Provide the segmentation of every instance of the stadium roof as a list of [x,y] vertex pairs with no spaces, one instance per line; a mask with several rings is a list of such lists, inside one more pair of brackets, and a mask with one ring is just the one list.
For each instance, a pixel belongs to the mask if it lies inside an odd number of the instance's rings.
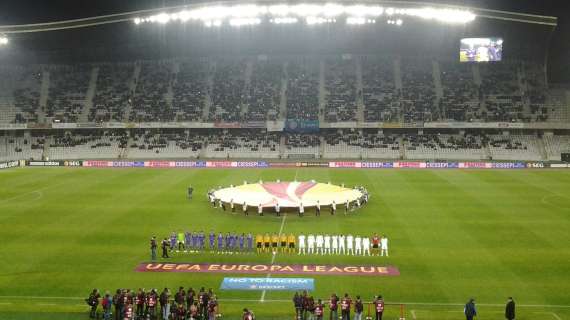
[[[159,14],[169,14],[179,12],[183,10],[192,10],[205,7],[213,9],[223,7],[234,7],[243,4],[250,4],[254,2],[218,1],[220,2],[197,2],[190,5],[174,6],[162,8],[150,9],[133,11],[75,19],[41,23],[25,24],[0,25],[0,34],[40,32],[87,27],[99,25],[132,21],[141,17],[148,17]],[[387,8],[391,7],[404,9],[415,8],[424,9],[428,8],[465,10],[474,14],[479,18],[483,18],[517,22],[531,24],[537,24],[555,27],[557,24],[557,17],[514,12],[512,11],[504,11],[473,7],[452,5],[428,2],[410,1],[389,1],[361,0],[358,2],[351,2],[350,5],[379,5]],[[289,4],[289,2],[270,0],[254,1],[256,5],[266,5]],[[326,5],[332,1],[312,0],[305,3]],[[344,2],[332,2],[339,5]]]

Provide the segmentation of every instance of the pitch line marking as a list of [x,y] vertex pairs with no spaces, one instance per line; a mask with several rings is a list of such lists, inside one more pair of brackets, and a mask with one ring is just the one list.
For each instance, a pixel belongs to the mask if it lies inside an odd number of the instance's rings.
[[552,312],[550,312],[551,315],[558,320],[562,320],[556,313]]
[[533,312],[536,314],[548,314],[552,316],[557,320],[562,320],[561,317],[556,314],[557,313],[551,312]]
[[[286,218],[287,214],[285,213],[284,212],[280,227],[278,235],[279,239],[280,238],[282,233]],[[264,302],[265,300],[266,290],[263,290],[260,298],[259,302]],[[273,265],[275,261],[276,256],[278,252],[279,251],[275,251],[274,255],[273,253],[272,256],[271,263],[269,264]],[[266,277],[266,279],[270,278],[271,277],[271,273],[269,272]]]
[[411,310],[411,314],[413,319],[416,320],[417,319],[416,315],[415,310]]

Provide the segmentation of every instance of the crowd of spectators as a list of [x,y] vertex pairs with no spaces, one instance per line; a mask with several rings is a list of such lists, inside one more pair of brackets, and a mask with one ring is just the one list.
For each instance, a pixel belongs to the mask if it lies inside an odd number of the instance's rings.
[[348,60],[328,59],[326,62],[326,81],[325,88],[327,93],[325,111],[325,121],[329,122],[352,121],[356,120],[357,103],[356,70],[356,66],[353,60]]
[[213,151],[225,151],[229,152],[236,151],[242,151],[257,152],[266,150],[276,152],[279,148],[279,135],[275,133],[269,133],[262,131],[249,130],[237,133],[232,133],[226,132],[222,134],[212,134],[208,136],[208,143],[213,149]]
[[181,63],[178,73],[176,73],[172,88],[173,92],[173,109],[176,114],[176,121],[201,121],[203,117],[208,89],[207,79],[208,71],[208,63],[203,61],[186,61]]
[[254,66],[249,87],[245,99],[246,99],[247,111],[245,119],[249,121],[254,121],[277,120],[280,113],[280,106],[282,82],[285,77],[283,70],[283,64],[279,61],[258,61]]
[[435,84],[434,86],[432,65],[431,61],[421,60],[403,60],[401,64],[402,82],[401,109],[402,115],[401,120],[408,123],[434,121],[439,119],[441,114],[439,107],[436,103]]
[[333,146],[343,143],[349,146],[358,147],[368,149],[385,148],[389,148],[393,150],[399,150],[398,135],[387,135],[381,134],[376,130],[372,131],[354,130],[346,131],[338,131],[325,135],[324,139],[327,144]]
[[170,121],[174,120],[174,113],[167,100],[167,95],[172,84],[173,77],[172,70],[172,66],[170,62],[162,61],[154,61],[152,62],[146,62],[142,63],[140,73],[136,83],[136,87],[132,103],[131,111],[128,117],[129,121],[143,122],[153,122]]
[[85,101],[90,80],[91,68],[86,65],[77,65],[75,66],[58,66],[50,71],[50,87],[45,112],[46,117],[53,118],[62,122],[78,122],[80,116],[85,105]]
[[364,107],[364,117],[365,121],[376,121],[393,122],[399,117],[401,91],[396,89],[394,75],[394,67],[392,59],[377,59],[364,57],[362,60],[363,99]]
[[[320,118],[326,122],[357,121],[357,110],[362,97],[365,121],[399,122],[450,121],[515,122],[548,121],[560,120],[558,109],[568,107],[563,103],[552,105],[544,69],[540,64],[504,61],[500,63],[472,65],[440,60],[441,95],[431,62],[427,59],[402,59],[398,70],[395,58],[372,56],[326,58],[305,56],[285,59],[266,57],[231,59],[188,59],[107,64],[3,68],[0,72],[14,79],[7,93],[0,92],[2,104],[11,103],[15,110],[8,115],[9,122],[20,123],[57,120],[64,122],[96,122],[119,121],[148,122],[183,121],[240,122],[285,119],[316,120]],[[98,69],[93,95],[87,95],[92,74]],[[42,80],[49,78],[49,86],[42,89]],[[285,109],[281,110],[283,89],[285,94]],[[46,101],[45,109],[40,109],[40,101]],[[359,82],[359,68],[363,78]],[[49,71],[50,77],[42,76]],[[321,65],[326,66],[321,74]]]
[[312,59],[305,59],[307,60],[291,61],[287,65],[288,83],[286,95],[287,101],[287,119],[315,120],[319,120],[319,63]]
[[17,78],[13,79],[16,83],[16,87],[13,93],[14,104],[16,111],[14,122],[17,123],[34,123],[38,122],[38,111],[40,107],[40,89],[42,78],[42,71],[34,68],[26,68],[20,73],[14,73]]
[[133,94],[130,85],[133,79],[134,67],[132,64],[106,64],[99,67],[99,69],[96,86],[96,93],[93,100],[93,107],[89,110],[88,119],[91,122],[108,122],[112,121],[119,122],[124,120],[125,114]]
[[210,107],[208,120],[216,122],[233,122],[240,121],[242,104],[244,100],[245,92],[245,70],[247,65],[245,61],[222,60],[217,62],[213,78],[212,103]]
[[445,114],[444,120],[449,120],[466,122],[480,119],[481,115],[481,104],[479,101],[479,88],[475,83],[473,77],[472,65],[463,63],[444,63],[440,65],[441,71],[441,80],[443,92],[443,96],[440,102],[440,108]]

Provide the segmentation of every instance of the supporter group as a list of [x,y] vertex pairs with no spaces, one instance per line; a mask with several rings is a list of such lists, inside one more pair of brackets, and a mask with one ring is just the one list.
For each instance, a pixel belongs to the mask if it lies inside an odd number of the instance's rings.
[[[192,287],[186,288],[180,287],[174,292],[165,287],[159,294],[157,289],[148,290],[141,288],[134,292],[129,289],[117,289],[114,294],[110,292],[100,293],[98,289],[94,289],[84,301],[90,306],[90,318],[95,319],[101,316],[105,320],[215,320],[222,317],[220,304],[216,295],[211,288],[207,290],[203,287],[196,292]],[[382,295],[374,296],[371,301],[363,301],[358,294],[354,299],[347,293],[340,296],[333,292],[328,299],[314,298],[308,291],[294,292],[291,302],[294,309],[295,320],[323,320],[327,311],[329,315],[328,319],[353,320],[350,313],[354,312],[354,320],[362,320],[364,314],[369,319],[381,320],[385,309],[385,304]],[[254,311],[244,307],[242,315],[242,320],[255,320]]]

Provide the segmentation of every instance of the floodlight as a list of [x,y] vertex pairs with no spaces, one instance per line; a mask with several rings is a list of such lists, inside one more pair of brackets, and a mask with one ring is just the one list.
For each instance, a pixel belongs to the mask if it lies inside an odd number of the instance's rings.
[[0,36],[0,45],[7,45],[9,41],[7,37],[5,36]]

